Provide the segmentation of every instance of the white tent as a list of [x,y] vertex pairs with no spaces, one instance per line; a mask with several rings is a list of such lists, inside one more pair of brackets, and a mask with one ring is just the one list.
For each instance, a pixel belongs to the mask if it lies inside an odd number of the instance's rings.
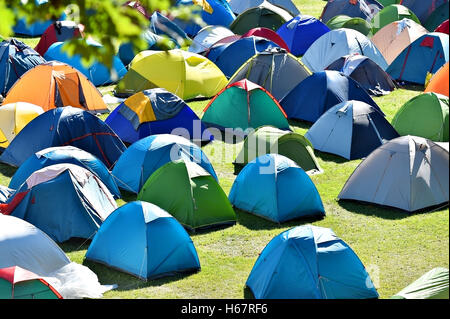
[[301,13],[291,0],[229,0],[230,7],[235,14],[240,14],[246,10],[250,8],[259,6],[264,2],[269,2],[272,4],[282,8],[286,10],[291,13],[291,15],[295,16]]
[[194,38],[188,50],[190,52],[201,54],[207,51],[217,42],[227,37],[234,36],[236,35],[233,32],[227,28],[222,26],[213,26],[209,25],[201,29]]

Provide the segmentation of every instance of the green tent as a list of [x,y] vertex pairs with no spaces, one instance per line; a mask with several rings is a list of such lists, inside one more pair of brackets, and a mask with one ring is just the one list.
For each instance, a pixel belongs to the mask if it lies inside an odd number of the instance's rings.
[[310,174],[320,172],[321,169],[314,153],[312,144],[304,137],[297,133],[289,131],[284,131],[274,127],[268,126],[264,126],[249,134],[244,141],[242,149],[234,161],[235,169],[236,173],[240,171],[245,165],[261,155],[273,153],[283,155],[294,161],[300,167]]
[[358,17],[351,17],[344,15],[338,15],[329,20],[326,25],[332,30],[343,28],[352,29],[358,31],[366,36],[371,36],[372,26],[370,23],[363,19]]
[[402,290],[391,298],[394,299],[449,299],[449,269],[440,267],[433,269],[422,276],[410,285]]
[[379,3],[384,7],[386,7],[393,4],[398,4],[402,1],[400,0],[378,0]]
[[137,200],[153,203],[170,213],[174,217],[187,229],[193,231],[202,229],[234,224],[236,221],[236,215],[225,193],[215,179],[206,171],[200,166],[193,162],[181,160],[177,160],[166,164],[158,169],[150,176],[137,196]]
[[431,93],[423,93],[415,97],[407,102],[401,107],[392,120],[392,125],[401,136],[410,135],[422,137],[438,142],[449,142],[449,98],[440,94],[429,92]]
[[434,10],[433,12],[424,23],[424,27],[429,31],[432,32],[442,23],[448,19],[449,19],[449,2],[446,2],[439,7]]
[[384,8],[380,11],[373,17],[371,22],[372,24],[372,34],[374,34],[380,30],[380,29],[389,24],[396,21],[399,21],[406,18],[412,20],[420,25],[420,21],[414,13],[406,7],[398,4],[394,4],[388,6]]
[[210,102],[205,109],[202,121],[207,125],[217,127],[221,129],[229,128],[245,130],[251,128],[256,128],[265,125],[271,125],[283,129],[289,129],[289,125],[286,114],[280,105],[269,92],[260,86],[246,79],[245,79],[229,85],[214,98]]

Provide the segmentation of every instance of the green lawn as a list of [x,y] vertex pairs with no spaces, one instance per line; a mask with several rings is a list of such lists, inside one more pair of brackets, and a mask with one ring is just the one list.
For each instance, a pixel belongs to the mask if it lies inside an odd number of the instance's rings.
[[[96,273],[103,284],[119,284],[118,288],[105,294],[105,298],[243,298],[248,296],[244,288],[245,282],[259,253],[272,238],[283,231],[292,227],[308,223],[333,229],[335,233],[350,245],[360,258],[368,270],[377,288],[381,298],[388,298],[429,270],[435,267],[449,267],[449,209],[410,215],[397,210],[356,203],[340,203],[336,199],[342,187],[360,161],[346,161],[338,157],[316,152],[324,173],[312,177],[323,200],[327,216],[321,220],[306,220],[278,225],[239,211],[237,225],[225,229],[191,235],[199,256],[202,268],[200,272],[192,275],[171,277],[154,281],[144,282],[126,274],[83,260],[89,243],[73,240],[61,246],[73,262],[83,263]],[[216,141],[203,148],[214,166],[224,190],[228,194],[234,180],[232,160],[224,160],[221,155],[224,148],[230,150],[234,146]],[[390,121],[401,105],[411,98],[419,94],[422,87],[409,90],[400,89],[387,96],[375,99]],[[296,2],[302,13],[318,17],[326,2],[319,0],[297,1]],[[0,184],[7,185],[15,169],[0,164]],[[310,126],[304,123],[292,122],[292,126],[297,132],[304,134]],[[199,116],[207,101],[197,101],[189,103]],[[101,89],[105,94],[111,87]],[[118,200],[119,205],[123,204],[124,200]],[[127,200],[133,200],[133,197],[127,196]]]

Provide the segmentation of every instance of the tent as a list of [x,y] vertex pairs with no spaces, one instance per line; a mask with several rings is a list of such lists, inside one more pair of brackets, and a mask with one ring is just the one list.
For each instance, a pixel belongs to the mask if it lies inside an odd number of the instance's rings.
[[245,79],[229,85],[215,97],[209,103],[204,110],[204,114],[202,120],[206,125],[217,127],[223,130],[227,128],[247,130],[256,128],[265,125],[269,125],[277,127],[281,129],[289,129],[289,124],[286,118],[286,114],[282,108],[272,95],[263,88]]
[[370,277],[361,261],[351,247],[338,237],[331,229],[309,225],[305,225],[290,229],[273,238],[261,253],[254,265],[245,285],[250,289],[256,299],[371,299],[378,298],[378,294]]
[[435,32],[440,32],[442,33],[449,34],[449,19],[447,19],[447,20],[440,24],[434,31]]
[[37,117],[26,126],[16,137],[0,157],[0,161],[7,164],[18,167],[33,154],[46,148],[50,147],[72,145],[88,152],[95,156],[99,159],[110,169],[115,163],[126,148],[122,142],[112,130],[101,119],[90,113],[77,108],[68,107],[50,110]]
[[281,48],[287,50],[289,53],[289,48],[283,39],[274,31],[270,29],[261,27],[257,27],[259,28],[254,28],[250,30],[241,37],[248,37],[252,36],[264,38],[268,40],[273,42]]
[[271,4],[270,2],[265,1],[256,7],[252,7],[240,13],[230,26],[229,25],[230,30],[237,34],[241,35],[244,34],[253,28],[262,27],[270,29],[274,31],[278,30],[282,25],[293,18],[293,17],[289,12],[282,8]]
[[56,21],[49,26],[42,35],[35,49],[42,57],[51,45],[56,42],[63,42],[74,38],[83,37],[84,26],[76,23],[72,21]]
[[61,248],[43,232],[31,224],[19,218],[0,214],[0,257],[0,268],[19,267],[27,270],[41,277],[44,277],[47,282],[57,290],[62,297],[66,299],[81,298],[101,298],[104,291],[108,290],[106,286],[101,286],[96,275],[87,267],[71,261]]
[[419,24],[420,24],[420,21],[414,13],[406,7],[398,4],[394,4],[385,7],[374,16],[371,21],[373,27],[372,30],[372,34],[376,34],[380,29],[389,24],[396,21],[400,21],[404,19],[409,19]]
[[370,37],[372,34],[372,24],[364,19],[356,17],[351,17],[344,15],[339,15],[330,19],[326,24],[329,29],[333,30],[343,28],[356,30],[367,37]]
[[345,55],[358,54],[366,56],[373,60],[376,63],[385,71],[388,66],[383,56],[374,44],[365,36],[356,30],[348,29],[337,29],[326,33],[314,42],[305,53],[302,58],[302,61],[311,71],[316,72],[324,70],[329,65],[337,59]]
[[115,88],[115,95],[119,97],[128,97],[137,92],[153,88],[161,87],[185,100],[201,97],[211,97],[217,94],[222,88],[226,86],[227,79],[216,65],[206,58],[200,55],[178,49],[163,52],[157,51],[141,51],[131,62],[129,71],[122,79]]
[[[89,66],[84,66],[82,62],[82,56],[79,54],[75,54],[71,56],[65,51],[64,42],[54,42],[48,49],[44,55],[44,58],[48,61],[58,61],[66,64],[74,68],[83,74],[90,82],[96,86],[103,86],[115,83],[123,77],[128,71],[118,56],[114,56],[112,63],[112,67],[110,68],[94,59]],[[91,40],[86,40],[87,45],[94,47],[99,50],[103,50],[103,46],[100,44]]]
[[449,19],[449,3],[448,1],[437,8],[436,8],[424,23],[424,27],[431,32],[441,25],[441,24]]
[[256,54],[265,51],[264,50],[278,47],[278,45],[271,41],[258,37],[250,36],[248,37],[242,37],[242,38],[230,43],[213,46],[211,48],[205,56],[217,66],[224,74],[228,79],[245,63]]
[[159,278],[164,276],[190,272],[200,271],[200,262],[193,242],[183,227],[178,223],[176,219],[159,207],[150,203],[135,201],[126,204],[117,209],[106,219],[93,239],[85,255],[86,260],[97,262],[138,277],[143,280]]
[[58,242],[63,242],[75,237],[89,239],[93,236],[107,216],[115,209],[117,205],[108,189],[95,174],[79,166],[71,164],[55,164],[41,169],[31,174],[21,186],[0,208],[1,213],[17,217],[26,220],[46,233],[49,237]]
[[411,213],[423,209],[439,205],[447,205],[449,200],[449,154],[445,149],[431,141],[420,137],[410,136],[402,136],[386,143],[375,150],[357,167],[346,183],[338,196],[339,200],[353,200],[398,208]]
[[303,136],[297,133],[278,129],[274,127],[264,126],[249,134],[245,139],[241,150],[233,163],[235,167],[235,173],[239,172],[244,166],[258,157],[267,154],[280,154],[290,159],[309,174],[317,173],[322,171],[315,156],[313,148],[310,142]]
[[213,140],[214,136],[208,131],[204,125],[193,111],[182,99],[162,88],[156,88],[139,92],[131,96],[113,110],[105,121],[120,138],[123,142],[132,143],[147,136],[157,134],[180,134],[191,140],[198,142],[207,143]]
[[31,104],[23,102],[16,102],[18,103],[4,104],[0,107],[0,148],[6,148],[19,132],[31,121],[39,115],[44,112],[41,107]]
[[154,172],[145,183],[138,195],[137,199],[155,204],[165,210],[178,220],[188,230],[195,231],[203,229],[221,227],[235,224],[236,220],[236,215],[225,193],[222,189],[219,184],[210,173],[194,162],[182,159],[167,163]]
[[277,34],[288,44],[290,52],[295,56],[299,56],[303,55],[313,42],[319,38],[324,34],[330,31],[328,27],[320,21],[311,16],[305,15],[299,15],[284,24],[278,29]]
[[438,267],[429,271],[422,276],[411,284],[393,296],[391,299],[449,299],[449,268]]
[[231,36],[234,36],[234,33],[226,27],[215,25],[208,25],[200,30],[197,34],[193,39],[191,44],[189,47],[188,51],[199,54],[203,54],[209,51],[210,48],[218,41]]
[[430,80],[430,81],[426,87],[425,92],[432,92],[441,94],[446,96],[449,97],[449,62],[448,62],[443,66],[434,74]]
[[298,86],[291,90],[280,102],[282,106],[289,118],[307,121],[314,123],[322,114],[335,105],[345,101],[355,100],[364,102],[372,106],[381,111],[375,102],[360,84],[348,76],[337,71],[325,71],[323,72],[317,72],[298,84]]
[[424,85],[426,79],[427,73],[435,73],[442,66],[449,61],[449,36],[442,33],[428,33],[415,40],[415,41],[402,51],[389,66],[390,67],[386,70],[390,75],[390,76],[398,81],[402,81]]
[[87,152],[72,146],[60,146],[45,149],[30,156],[17,170],[12,177],[9,184],[9,188],[14,189],[18,189],[34,172],[46,167],[57,164],[70,164],[77,165],[86,169],[97,176],[105,185],[108,189],[116,198],[120,198],[121,196],[120,192],[112,176],[106,166],[98,159],[91,154]]
[[435,0],[431,1],[415,0],[400,0],[400,4],[408,8],[415,13],[415,14],[420,20],[423,25],[432,14],[435,10],[439,10],[440,6],[448,3],[448,0]]
[[149,28],[152,33],[162,36],[166,36],[173,40],[179,47],[183,46],[184,42],[189,41],[189,36],[175,23],[168,18],[157,11],[155,11],[150,18],[150,26]]
[[385,26],[374,35],[371,40],[380,51],[388,64],[390,65],[401,52],[417,39],[428,33],[427,30],[420,25],[413,21],[408,19],[404,19],[402,20],[393,22]]
[[175,4],[178,6],[181,5],[197,5],[202,8],[201,13],[201,17],[204,22],[208,25],[219,25],[227,27],[233,22],[235,18],[235,14],[231,10],[230,6],[226,0],[177,0]]
[[378,110],[372,106],[360,101],[347,101],[336,105],[330,109],[317,120],[308,131],[305,136],[311,143],[316,151],[317,150],[341,156],[349,160],[364,158],[387,141],[399,137],[398,133]]
[[368,57],[359,55],[351,55],[349,56],[343,56],[335,61],[326,68],[328,70],[333,70],[341,72],[354,80],[371,95],[377,96],[386,95],[393,91],[396,87],[390,76],[380,67]]
[[13,266],[0,269],[0,299],[62,299],[62,296],[43,278],[33,273],[18,266]]
[[240,14],[250,8],[256,7],[260,5],[264,2],[268,2],[274,5],[282,8],[288,11],[291,15],[295,16],[300,14],[300,12],[294,3],[290,0],[229,0],[230,7],[235,14]]
[[336,16],[341,15],[346,15],[350,17],[358,17],[363,19],[369,22],[373,16],[383,8],[381,4],[374,0],[354,0],[350,1],[346,0],[329,0],[325,6],[320,17],[322,22],[327,23],[331,19]]
[[194,162],[199,165],[218,181],[218,178],[211,163],[200,147],[192,143],[188,140],[180,136],[164,134],[150,136],[142,139],[132,144],[121,156],[112,170],[112,174],[116,181],[119,187],[129,192],[138,193],[149,177],[159,168],[169,162],[180,159]]
[[449,98],[446,96],[431,92],[429,93],[423,93],[413,98],[404,104],[397,112],[392,120],[392,124],[399,133],[401,135],[411,135],[423,137],[430,140],[438,142],[449,142]]
[[287,221],[304,217],[321,217],[325,216],[325,210],[319,194],[314,184],[305,171],[288,158],[277,154],[267,154],[259,157],[247,164],[237,177],[234,182],[229,195],[229,199],[234,207],[277,223],[282,223]]
[[22,42],[13,38],[11,39],[0,42],[0,95],[5,96],[16,81],[20,78],[28,71],[36,66],[46,62],[38,53]]
[[19,102],[26,102],[40,106],[46,111],[51,109],[69,106],[80,108],[88,111],[101,113],[107,111],[108,109],[102,98],[101,94],[96,88],[84,75],[74,68],[66,64],[54,61],[51,61],[44,64],[39,65],[26,72],[14,85],[8,93],[3,103],[5,104]]
[[299,83],[311,74],[307,67],[297,59],[293,55],[282,49],[274,49],[259,53],[250,59],[230,78],[229,83],[230,84],[246,79],[264,88],[269,92],[279,101],[293,88]]

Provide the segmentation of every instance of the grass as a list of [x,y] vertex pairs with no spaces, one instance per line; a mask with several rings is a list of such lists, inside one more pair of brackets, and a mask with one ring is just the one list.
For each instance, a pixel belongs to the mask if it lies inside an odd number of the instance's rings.
[[[73,262],[83,263],[96,273],[102,284],[119,284],[118,288],[105,294],[104,298],[242,298],[248,296],[244,289],[245,282],[259,253],[274,236],[289,228],[304,224],[310,224],[330,228],[353,248],[368,270],[377,288],[381,298],[389,298],[417,278],[434,267],[449,267],[449,208],[418,214],[409,215],[398,210],[353,202],[342,203],[335,200],[345,182],[361,161],[346,161],[336,156],[315,152],[325,173],[311,176],[323,200],[327,216],[320,220],[302,220],[278,225],[246,213],[237,211],[238,223],[234,226],[219,230],[191,235],[198,253],[202,268],[200,272],[189,275],[172,277],[146,282],[98,264],[83,261],[89,243],[73,240],[60,245]],[[203,148],[213,164],[223,189],[228,194],[235,178],[231,161],[235,158],[224,160],[220,155],[221,148],[231,150],[233,146],[216,141]],[[406,89],[399,89],[384,97],[374,98],[385,113],[388,120],[392,120],[395,113],[406,101],[419,94],[423,88],[413,87]],[[318,17],[326,1],[310,0],[308,1],[295,1],[302,13]],[[4,165],[0,164],[0,184],[7,185],[15,169]],[[201,115],[202,110],[208,101],[196,101],[188,103],[197,114]],[[291,122],[294,130],[304,135],[310,125],[300,122]],[[127,195],[124,200],[118,200],[119,206],[135,198],[131,195]],[[103,93],[109,92],[113,87],[100,88]]]

